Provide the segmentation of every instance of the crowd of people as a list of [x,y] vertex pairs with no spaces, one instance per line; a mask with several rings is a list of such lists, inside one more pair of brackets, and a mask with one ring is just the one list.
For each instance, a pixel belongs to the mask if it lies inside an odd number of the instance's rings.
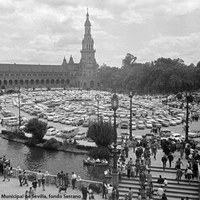
[[[154,188],[152,180],[151,165],[152,159],[157,160],[157,152],[160,147],[163,151],[163,155],[160,161],[163,167],[163,171],[165,171],[167,167],[176,169],[176,178],[178,185],[182,179],[188,180],[189,185],[193,179],[198,179],[198,164],[200,161],[200,155],[196,147],[195,142],[191,141],[185,144],[185,141],[173,140],[167,139],[159,142],[155,136],[151,139],[146,139],[144,136],[141,141],[133,140],[131,141],[127,138],[122,139],[120,155],[118,160],[118,164],[119,180],[122,179],[122,176],[127,176],[127,178],[134,178],[138,177],[140,185],[137,200],[147,199],[151,199],[155,194],[159,199],[166,200],[168,199],[166,194],[168,182],[166,178],[164,178],[160,175],[157,181],[158,186],[156,191]],[[131,200],[133,192],[130,187],[128,192],[125,196],[125,200]],[[131,149],[133,149],[135,160],[128,155]],[[187,160],[187,164],[183,166],[183,158]],[[180,155],[177,158],[177,154]]]

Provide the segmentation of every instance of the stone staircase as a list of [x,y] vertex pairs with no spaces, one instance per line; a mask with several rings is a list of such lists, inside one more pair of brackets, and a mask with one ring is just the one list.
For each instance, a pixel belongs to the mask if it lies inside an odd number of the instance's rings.
[[[191,200],[199,200],[199,183],[197,179],[191,181],[190,185],[187,180],[186,181],[184,176],[183,174],[182,179],[179,183],[175,180],[176,176],[176,170],[172,168],[168,168],[167,167],[165,171],[163,171],[162,167],[151,166],[151,172],[153,179],[153,184],[155,192],[153,193],[156,193],[158,188],[158,184],[156,183],[159,176],[160,175],[162,175],[162,177],[167,179],[168,183],[166,194],[168,200],[180,200],[182,196],[183,197],[187,197]],[[133,178],[127,178],[126,176],[122,176],[122,179],[119,184],[119,191],[120,199],[123,199],[128,192],[129,188],[131,188],[133,192],[133,199],[136,198],[140,187],[139,181],[139,177]],[[152,199],[158,199],[157,195],[155,194]]]

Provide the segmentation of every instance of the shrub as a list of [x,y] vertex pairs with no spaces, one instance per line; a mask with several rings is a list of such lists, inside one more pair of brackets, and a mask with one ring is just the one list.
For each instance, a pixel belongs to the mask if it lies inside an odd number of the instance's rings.
[[56,150],[62,146],[62,143],[58,141],[54,138],[52,138],[48,140],[44,143],[43,147],[45,148],[48,149]]
[[31,146],[37,146],[35,145],[39,143],[37,139],[35,138],[29,138],[27,142],[25,142],[26,145]]
[[110,154],[110,152],[108,148],[106,147],[95,147],[94,149],[90,150],[89,155],[91,157],[95,159],[104,159],[109,160]]

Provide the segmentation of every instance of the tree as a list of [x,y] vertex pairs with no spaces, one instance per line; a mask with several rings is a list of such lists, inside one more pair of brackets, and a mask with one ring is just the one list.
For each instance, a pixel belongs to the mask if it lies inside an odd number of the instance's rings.
[[114,136],[114,129],[111,124],[112,123],[102,122],[98,122],[100,123],[95,122],[91,124],[88,129],[87,136],[94,140],[97,146],[97,147],[91,150],[90,149],[89,155],[95,159],[99,158],[100,159],[104,159],[108,160],[110,155],[110,153],[109,146],[112,144]]
[[47,123],[40,120],[37,119],[39,118],[32,118],[32,120],[31,118],[26,126],[24,131],[28,133],[31,133],[32,134],[32,138],[36,140],[37,142],[41,142],[47,130]]
[[94,140],[97,146],[101,146],[108,147],[113,142],[114,134],[114,129],[111,124],[112,123],[104,122],[95,122],[91,124],[88,129],[87,136]]

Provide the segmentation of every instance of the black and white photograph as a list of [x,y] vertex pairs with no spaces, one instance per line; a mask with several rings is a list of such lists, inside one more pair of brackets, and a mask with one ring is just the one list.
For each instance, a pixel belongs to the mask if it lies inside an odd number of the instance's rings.
[[34,200],[38,199],[67,200],[178,200],[200,200],[200,57],[200,0],[48,0],[0,0],[0,200]]

